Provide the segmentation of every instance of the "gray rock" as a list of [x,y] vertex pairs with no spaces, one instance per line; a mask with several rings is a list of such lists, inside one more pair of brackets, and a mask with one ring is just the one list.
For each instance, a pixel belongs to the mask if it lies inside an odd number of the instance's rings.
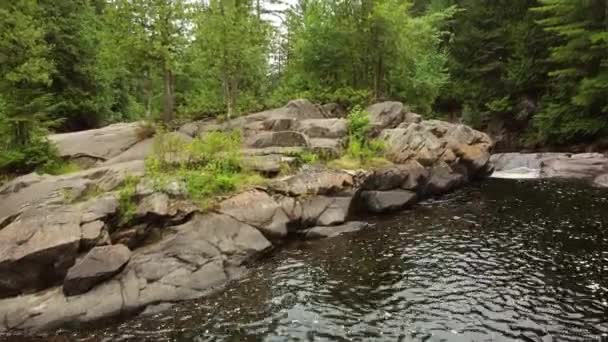
[[594,185],[601,187],[608,187],[608,174],[604,174],[597,176],[594,180]]
[[105,161],[117,156],[139,142],[151,136],[142,133],[143,128],[142,123],[137,122],[135,123],[121,123],[108,126],[98,129],[69,133],[50,135],[49,140],[56,145],[60,156],[67,158],[71,158],[87,157],[96,160]]
[[125,151],[118,155],[102,163],[101,166],[113,165],[126,162],[138,160],[144,160],[153,153],[154,138],[149,138],[144,140],[137,143]]
[[437,195],[449,192],[450,191],[463,184],[466,180],[462,174],[454,172],[448,165],[438,165],[440,166],[433,167],[430,171],[430,177],[427,183],[424,193],[426,195]]
[[269,188],[273,191],[291,196],[318,195],[333,195],[342,192],[346,189],[350,189],[354,184],[353,176],[346,172],[323,170],[300,173],[277,180],[269,184]]
[[220,203],[218,211],[239,221],[254,227],[261,231],[266,237],[274,239],[279,238],[284,238],[288,232],[288,225],[291,220],[284,211],[282,206],[264,191],[256,190],[251,190],[237,195]]
[[305,99],[297,99],[289,102],[285,107],[287,110],[287,115],[293,117],[297,118],[298,120],[313,119],[319,119],[324,118],[323,112],[321,107],[312,103]]
[[304,227],[321,226],[331,226],[341,224],[345,222],[349,214],[352,197],[336,197],[316,196],[302,201],[302,206],[303,210],[302,217],[302,223]]
[[342,140],[337,139],[321,138],[314,138],[310,140],[310,149],[316,154],[325,158],[335,158],[339,157],[342,153],[344,144]]
[[602,154],[596,153],[585,153],[583,154],[576,154],[569,156],[564,156],[553,158],[543,160],[541,164],[541,177],[554,178],[592,179],[601,174],[608,172],[608,158]]
[[81,241],[81,249],[87,250],[97,246],[110,244],[109,234],[105,228],[105,223],[102,221],[94,221],[92,222],[83,224],[81,227],[82,234]]
[[70,268],[63,283],[63,291],[66,296],[73,296],[85,293],[98,284],[106,280],[119,273],[128,262],[131,256],[131,252],[125,245],[112,245],[92,248],[80,261]]
[[212,292],[228,282],[242,275],[242,264],[267,251],[272,246],[259,231],[252,227],[241,223],[225,215],[211,214],[207,215],[195,215],[191,221],[185,224],[171,228],[176,233],[166,237],[159,243],[143,248],[132,255],[131,259],[122,272],[111,279],[96,286],[91,290],[83,294],[67,298],[59,286],[44,292],[0,300],[0,330],[15,329],[36,329],[51,328],[69,322],[88,322],[138,309],[153,304],[198,298]]
[[146,197],[141,200],[136,210],[136,216],[141,217],[145,217],[149,215],[164,217],[169,215],[169,196],[163,193],[154,193]]
[[540,169],[543,161],[548,159],[561,158],[566,157],[570,154],[562,153],[499,153],[491,155],[491,161],[496,171],[508,171],[522,168],[535,169]]
[[391,190],[389,191],[364,191],[360,194],[362,202],[367,210],[373,213],[383,213],[397,211],[405,208],[415,203],[417,199],[416,193],[408,190]]
[[268,132],[260,133],[251,137],[247,142],[247,146],[254,148],[281,147],[308,147],[309,143],[308,138],[304,135],[298,132],[292,131],[282,131],[278,132]]
[[290,147],[278,147],[256,148],[250,148],[242,149],[241,152],[244,156],[258,156],[273,155],[296,156],[305,151],[305,148],[296,146]]
[[305,239],[312,240],[318,239],[329,238],[337,236],[344,234],[358,231],[365,228],[369,227],[369,223],[352,221],[346,223],[342,225],[327,227],[314,227],[303,231],[303,235]]
[[263,174],[269,175],[274,175],[279,173],[285,165],[296,165],[296,157],[290,157],[278,154],[274,155],[264,155],[244,156],[242,159],[242,163],[245,168],[259,172]]
[[118,206],[117,201],[114,195],[110,194],[105,196],[80,203],[65,205],[48,205],[38,208],[33,208],[25,212],[6,227],[0,231],[0,298],[47,288],[54,285],[63,279],[68,269],[73,265],[79,250],[89,248],[98,243],[104,238],[102,230],[97,222],[115,214]]
[[366,190],[378,190],[383,191],[396,189],[415,190],[423,186],[428,176],[428,170],[426,169],[416,161],[411,161],[405,164],[387,166],[372,171],[365,175],[361,185],[361,189]]
[[388,146],[387,154],[391,160],[400,164],[414,159],[424,166],[431,166],[443,163],[451,164],[462,163],[467,169],[467,174],[474,178],[488,176],[492,169],[490,161],[490,152],[493,147],[493,143],[487,135],[463,125],[458,125],[436,120],[427,120],[420,123],[413,123],[404,128],[390,129],[383,131],[382,136],[386,141]]
[[31,211],[27,217],[21,217],[0,231],[0,298],[8,297],[35,290],[42,290],[62,280],[66,273],[68,268],[72,266],[77,255],[81,240],[80,212],[73,207],[45,207],[38,210]]
[[298,121],[294,118],[290,117],[271,117],[263,121],[263,129],[270,131],[290,131],[295,130]]
[[348,123],[346,119],[310,119],[308,120],[303,120],[298,122],[297,131],[298,131],[306,135],[310,138],[326,138],[337,139],[345,137],[348,132]]
[[324,104],[322,107],[326,117],[333,118],[344,118],[348,115],[347,114],[346,110],[340,104],[334,103],[327,103],[329,104]]
[[145,168],[142,160],[113,165],[101,167],[61,176],[35,176],[29,175],[17,178],[0,189],[0,223],[11,217],[16,217],[32,208],[38,208],[48,205],[58,205],[73,202],[86,196],[92,192],[100,192],[111,191],[124,182],[127,176],[142,176]]
[[371,122],[375,126],[380,129],[394,128],[401,124],[404,120],[405,112],[407,112],[407,108],[403,104],[399,102],[381,102],[373,105],[367,108],[367,112],[369,113]]

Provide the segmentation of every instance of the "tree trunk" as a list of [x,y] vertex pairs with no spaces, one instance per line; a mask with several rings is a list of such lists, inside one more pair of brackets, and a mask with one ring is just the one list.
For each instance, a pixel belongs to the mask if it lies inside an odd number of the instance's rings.
[[165,64],[163,72],[163,82],[164,88],[163,101],[163,105],[162,120],[165,122],[169,122],[173,120],[174,106],[173,81],[173,77],[171,69]]
[[382,56],[379,56],[377,62],[376,69],[374,75],[374,101],[377,102],[381,100],[382,94],[382,84],[384,68],[383,67],[383,60]]

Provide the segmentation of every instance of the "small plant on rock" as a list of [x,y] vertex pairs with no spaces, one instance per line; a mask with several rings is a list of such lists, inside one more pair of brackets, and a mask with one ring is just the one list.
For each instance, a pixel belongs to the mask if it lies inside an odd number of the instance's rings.
[[170,181],[179,181],[184,183],[189,197],[196,202],[203,208],[207,208],[212,205],[216,196],[233,192],[250,185],[262,182],[262,177],[244,168],[240,151],[242,139],[239,131],[232,132],[211,132],[190,142],[182,141],[178,143],[174,139],[166,137],[166,133],[158,139],[155,145],[155,153],[146,162],[146,169],[147,177],[151,178],[156,189],[161,191]]
[[343,169],[347,169],[370,168],[385,165],[391,163],[384,156],[386,148],[385,142],[379,139],[370,139],[370,135],[372,128],[368,113],[363,110],[359,106],[355,106],[348,116],[348,142],[344,155],[340,158],[331,162],[330,166]]

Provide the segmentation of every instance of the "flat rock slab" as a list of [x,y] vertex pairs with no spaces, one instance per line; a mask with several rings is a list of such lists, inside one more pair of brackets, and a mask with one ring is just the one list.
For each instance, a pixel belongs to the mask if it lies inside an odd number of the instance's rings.
[[121,123],[108,126],[98,129],[70,133],[50,135],[48,139],[56,145],[60,156],[68,158],[89,157],[103,161],[110,159],[125,151],[140,141],[149,137],[142,135],[142,124],[137,122],[135,123]]
[[406,190],[391,190],[387,191],[363,191],[361,194],[361,199],[367,210],[373,213],[384,213],[396,211],[403,209],[413,204],[417,201],[417,194],[414,192]]
[[278,132],[265,132],[257,134],[248,139],[247,146],[254,148],[283,147],[308,147],[309,143],[308,138],[304,134],[293,131],[282,131]]
[[131,256],[131,251],[124,245],[119,244],[108,246],[96,247],[90,250],[80,261],[70,268],[63,284],[63,291],[66,296],[72,296],[82,294],[87,292],[98,284],[110,278],[120,272],[128,262]]
[[369,224],[364,222],[351,221],[342,225],[327,227],[315,227],[305,230],[303,235],[305,239],[310,240],[329,238],[352,232],[355,232],[365,228],[369,227]]
[[332,195],[343,191],[352,188],[354,184],[354,177],[348,173],[340,171],[317,170],[301,173],[280,179],[271,183],[268,187],[273,191],[292,196],[317,195]]
[[301,132],[311,138],[326,138],[337,139],[345,137],[348,132],[348,121],[345,119],[312,119],[300,121],[297,127],[297,131]]

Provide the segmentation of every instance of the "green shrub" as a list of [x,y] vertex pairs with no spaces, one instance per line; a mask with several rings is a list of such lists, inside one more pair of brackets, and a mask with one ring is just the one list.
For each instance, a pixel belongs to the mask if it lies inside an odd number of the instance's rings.
[[119,192],[119,206],[118,210],[119,220],[119,224],[123,225],[128,223],[132,221],[136,213],[137,207],[135,200],[136,190],[137,185],[139,182],[139,178],[135,177],[127,177],[124,182]]
[[182,181],[185,185],[189,198],[195,201],[203,208],[209,208],[216,196],[236,191],[244,187],[262,182],[262,177],[247,170],[242,165],[240,149],[242,139],[239,131],[227,132],[211,132],[188,143],[182,141],[178,142],[164,134],[158,137],[155,143],[155,154],[146,160],[146,171],[147,177],[151,178],[155,187],[160,191],[171,181]]
[[20,147],[14,146],[4,148],[0,147],[0,173],[5,174],[23,174],[38,171],[44,173],[50,173],[55,174],[63,168],[66,163],[58,156],[56,148],[45,138],[38,138],[33,140],[29,144]]
[[331,162],[330,166],[335,168],[348,169],[371,168],[391,163],[384,158],[386,146],[384,141],[377,139],[370,139],[369,135],[371,131],[371,125],[368,113],[359,107],[355,107],[348,115],[348,143],[343,156],[337,160]]

